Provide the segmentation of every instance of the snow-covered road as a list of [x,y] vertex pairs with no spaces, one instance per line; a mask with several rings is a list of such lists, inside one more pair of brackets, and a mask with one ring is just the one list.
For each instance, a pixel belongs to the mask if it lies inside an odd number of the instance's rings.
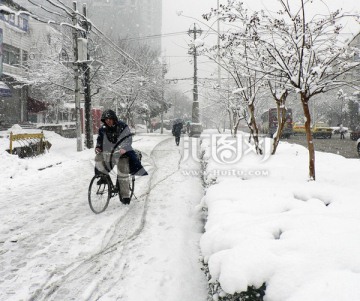
[[24,161],[8,157],[0,159],[11,161],[12,171],[6,174],[0,190],[0,205],[2,224],[0,232],[0,300],[141,300],[145,301],[166,300],[206,300],[207,293],[206,280],[200,268],[198,242],[202,229],[200,217],[195,209],[203,194],[200,179],[183,176],[182,168],[200,168],[192,161],[183,162],[180,149],[169,136],[153,135],[136,136],[134,145],[144,153],[143,161],[151,176],[137,178],[135,192],[137,198],[128,206],[122,205],[116,196],[112,199],[106,211],[99,215],[92,214],[87,202],[87,188],[93,173],[92,150],[74,153],[74,141],[54,135],[50,138],[54,148],[44,156]]

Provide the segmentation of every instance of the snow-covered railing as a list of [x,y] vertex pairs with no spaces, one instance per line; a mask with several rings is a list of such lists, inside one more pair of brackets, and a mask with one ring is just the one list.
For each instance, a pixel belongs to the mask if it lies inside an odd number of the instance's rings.
[[[11,131],[10,135],[10,139],[9,154],[17,154],[20,158],[36,156],[45,152],[45,149],[50,149],[51,143],[45,140],[45,136],[44,136],[43,132],[30,134],[25,133],[19,134],[13,134]],[[16,146],[14,146],[14,142],[18,142]]]

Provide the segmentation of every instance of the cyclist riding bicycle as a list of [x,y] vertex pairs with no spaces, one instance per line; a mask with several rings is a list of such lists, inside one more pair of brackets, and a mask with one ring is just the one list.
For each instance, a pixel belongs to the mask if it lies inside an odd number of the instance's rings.
[[[103,126],[99,129],[95,151],[95,176],[108,175],[116,164],[117,166],[117,174],[120,185],[120,190],[124,205],[130,203],[129,192],[129,174],[133,175],[142,176],[148,175],[148,174],[141,164],[136,153],[132,147],[132,135],[127,124],[117,118],[116,113],[110,109],[103,112],[101,119]],[[104,184],[103,176],[97,182],[98,185]]]

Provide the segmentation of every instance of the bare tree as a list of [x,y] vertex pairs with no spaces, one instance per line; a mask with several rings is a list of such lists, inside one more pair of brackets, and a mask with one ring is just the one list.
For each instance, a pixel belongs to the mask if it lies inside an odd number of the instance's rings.
[[268,53],[277,69],[281,71],[288,80],[288,86],[293,89],[299,94],[305,119],[305,124],[309,155],[309,178],[315,181],[315,152],[311,132],[311,118],[309,102],[313,96],[336,89],[349,83],[343,80],[343,75],[360,64],[353,61],[355,49],[341,39],[341,33],[342,27],[339,22],[348,16],[339,11],[320,16],[310,16],[310,12],[306,8],[305,0],[299,0],[300,7],[292,8],[287,1],[280,0],[283,9],[275,16],[263,16],[261,43]]
[[243,117],[248,117],[246,121],[250,131],[250,136],[254,141],[255,147],[258,153],[262,153],[259,142],[259,131],[256,119],[256,101],[264,95],[265,91],[264,87],[265,73],[261,71],[259,64],[262,60],[262,55],[258,48],[257,29],[258,19],[257,12],[249,16],[243,8],[242,3],[235,3],[235,1],[229,1],[228,6],[222,5],[220,10],[212,10],[212,12],[202,16],[207,20],[213,17],[219,18],[229,26],[228,32],[222,34],[218,33],[222,42],[221,47],[218,45],[208,48],[202,52],[215,62],[219,64],[229,75],[235,86],[233,93],[237,98],[237,103],[232,111],[233,115],[233,127],[234,135],[236,135],[238,125],[241,119],[240,115],[243,111],[240,107],[245,106],[247,110]]
[[[162,93],[164,85],[164,80],[162,76],[162,65],[158,58],[159,54],[146,45],[141,45],[133,42],[129,42],[125,40],[116,41],[116,48],[111,45],[106,44],[101,47],[97,59],[101,61],[103,65],[101,69],[94,75],[93,84],[97,93],[94,99],[101,103],[105,108],[115,108],[120,116],[130,124],[134,123],[135,114],[139,114],[142,116],[148,116],[144,112],[157,106],[162,108]],[[102,36],[97,36],[94,45],[100,45],[102,40]],[[123,56],[122,52],[118,53],[120,48],[123,52],[132,54],[132,59]]]
[[73,77],[72,70],[62,64],[60,54],[71,53],[72,49],[71,45],[71,41],[66,40],[65,35],[61,32],[48,25],[35,21],[31,21],[33,38],[27,62],[27,68],[28,78],[31,79],[31,93],[35,96],[48,104],[48,113],[55,116],[56,123],[58,123],[58,112],[62,109],[65,102],[71,99],[70,93],[73,94]]
[[[283,79],[287,90],[296,92],[299,96],[304,115],[309,154],[309,176],[311,180],[315,180],[315,152],[311,132],[311,117],[309,105],[309,101],[316,95],[338,89],[342,86],[352,84],[344,79],[344,75],[352,69],[358,67],[360,63],[353,60],[354,56],[360,50],[344,40],[342,34],[343,28],[339,22],[347,18],[352,18],[356,20],[360,16],[352,16],[339,10],[325,14],[313,16],[307,6],[313,1],[298,0],[297,6],[291,7],[288,1],[280,0],[281,9],[274,14],[268,14],[264,11],[249,13],[240,1],[229,1],[227,6],[223,6],[220,13],[213,10],[211,14],[215,14],[228,22],[234,29],[223,35],[223,40],[227,41],[227,48],[231,49],[231,53],[236,56],[236,61],[250,71],[242,74],[247,74],[254,84],[245,87],[254,87],[256,92],[261,81],[256,82],[255,73],[258,79],[268,81],[278,81],[279,74]],[[239,59],[240,55],[244,59]],[[259,76],[259,72],[263,77]]]
[[[163,90],[162,66],[158,59],[159,54],[152,50],[147,46],[125,40],[112,41],[89,20],[78,11],[74,11],[69,1],[57,0],[29,0],[31,8],[38,13],[27,12],[31,17],[43,23],[49,23],[60,32],[67,30],[76,30],[81,37],[82,24],[89,24],[91,34],[88,38],[88,43],[90,55],[90,59],[102,62],[102,68],[88,66],[92,71],[91,77],[93,102],[99,102],[106,107],[116,107],[120,113],[129,123],[133,123],[134,115],[142,104],[157,103],[164,111],[167,107],[162,104],[163,99],[160,95]],[[73,83],[67,79],[71,79],[71,70],[59,63],[59,53],[67,52],[69,61],[73,61],[72,34],[61,34],[62,41],[56,43],[52,36],[46,52],[37,45],[39,58],[31,62],[30,75],[36,85],[45,89],[50,85],[69,91],[73,90]],[[72,26],[71,19],[73,14],[77,14],[79,26]],[[60,49],[45,57],[49,50],[60,45]],[[80,77],[85,87],[85,80],[83,70],[81,70]],[[57,91],[53,87],[50,91]]]

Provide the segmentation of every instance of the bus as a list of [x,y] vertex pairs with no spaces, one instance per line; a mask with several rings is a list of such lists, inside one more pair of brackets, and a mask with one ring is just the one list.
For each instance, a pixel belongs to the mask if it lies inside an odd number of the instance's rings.
[[[277,113],[277,108],[272,108],[264,112],[261,116],[261,128],[260,132],[269,136],[269,137],[273,137],[276,131],[278,126]],[[286,111],[285,122],[281,137],[284,138],[290,138],[290,137],[293,133],[292,109],[287,109]],[[280,111],[280,115],[281,113],[283,111]]]

